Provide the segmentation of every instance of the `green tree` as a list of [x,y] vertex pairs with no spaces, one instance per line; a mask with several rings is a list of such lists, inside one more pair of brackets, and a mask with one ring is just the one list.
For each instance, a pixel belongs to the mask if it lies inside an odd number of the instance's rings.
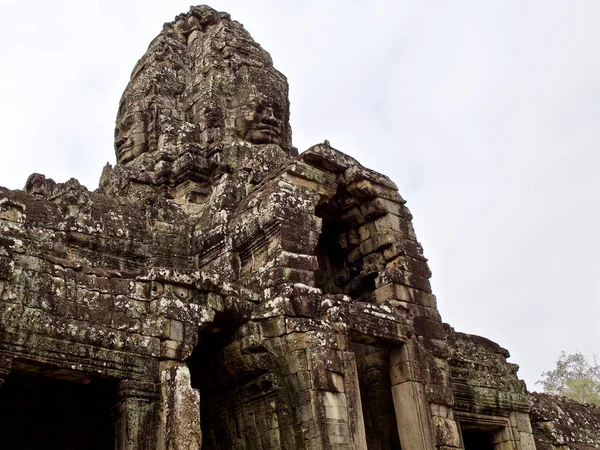
[[600,366],[595,357],[591,364],[580,351],[572,354],[568,354],[563,351],[557,362],[555,370],[544,372],[542,374],[542,379],[535,383],[541,385],[546,393],[565,396],[582,403],[592,403],[600,405]]

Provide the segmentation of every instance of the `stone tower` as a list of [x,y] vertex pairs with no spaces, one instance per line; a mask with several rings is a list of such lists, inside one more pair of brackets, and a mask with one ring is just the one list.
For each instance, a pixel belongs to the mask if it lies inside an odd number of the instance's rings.
[[115,135],[116,166],[105,166],[98,191],[90,192],[73,179],[60,185],[36,173],[28,179],[25,191],[0,190],[0,381],[0,431],[12,448],[223,449],[534,449],[527,392],[505,350],[486,339],[459,333],[442,323],[429,282],[430,272],[411,223],[411,215],[394,183],[324,142],[299,154],[292,145],[287,80],[239,22],[206,6],[198,6],[168,22],[135,67],[119,106]]

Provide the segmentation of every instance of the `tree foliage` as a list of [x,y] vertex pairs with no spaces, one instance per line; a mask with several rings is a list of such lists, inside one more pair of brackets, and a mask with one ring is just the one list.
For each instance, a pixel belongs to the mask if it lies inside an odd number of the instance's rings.
[[592,403],[600,405],[600,366],[595,357],[591,364],[580,351],[570,354],[563,351],[557,362],[555,370],[544,372],[542,374],[542,379],[535,383],[541,385],[546,393],[565,396],[582,403]]

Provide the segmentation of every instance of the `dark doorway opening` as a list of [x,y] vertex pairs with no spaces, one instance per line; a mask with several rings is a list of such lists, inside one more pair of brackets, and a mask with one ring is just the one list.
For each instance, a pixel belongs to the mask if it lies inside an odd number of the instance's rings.
[[476,429],[465,429],[463,425],[462,434],[463,442],[465,450],[493,450],[494,446],[492,443],[491,434],[489,431]]
[[229,421],[227,417],[220,417],[219,412],[214,409],[214,398],[227,389],[229,374],[222,366],[223,362],[222,349],[232,342],[231,330],[227,328],[223,331],[215,327],[200,334],[198,343],[190,357],[186,362],[190,370],[192,388],[200,390],[202,449],[217,450],[221,448],[227,448],[233,443],[228,432]]
[[352,342],[351,347],[356,359],[361,400],[368,450],[401,450],[401,446],[398,431],[393,401],[390,375],[389,356],[388,350],[376,346]]
[[278,427],[285,425],[286,419],[280,415],[285,410],[279,396],[277,379],[267,370],[269,357],[260,340],[257,327],[250,324],[236,324],[232,318],[217,316],[212,326],[203,330],[199,335],[199,341],[190,358],[186,361],[190,370],[192,387],[200,390],[201,402],[201,424],[203,439],[203,450],[220,450],[240,448],[279,448],[273,442],[280,442],[273,435],[279,435]]
[[0,432],[3,447],[22,450],[45,450],[49,449],[80,450],[114,450],[114,423],[110,412],[115,400],[115,387],[101,380],[92,382],[86,381],[87,384],[27,374],[12,373],[0,388]]
[[358,221],[349,214],[348,209],[357,209],[354,199],[341,187],[334,198],[316,208],[315,215],[322,219],[321,232],[316,250],[319,268],[315,273],[315,284],[326,294],[345,294],[356,300],[367,302],[374,301],[375,281],[378,274],[386,265],[383,256],[365,244],[361,246],[361,227],[364,240],[367,240],[366,233],[369,225],[363,223],[360,227]]
[[[315,274],[315,280],[317,287],[321,288],[324,293],[339,294],[345,293],[345,288],[351,277],[346,257],[346,253],[339,244],[341,238],[347,230],[342,221],[327,217],[321,216],[322,220],[322,232],[319,238],[318,246],[316,252],[318,260],[319,269]],[[319,210],[318,214],[323,212]]]

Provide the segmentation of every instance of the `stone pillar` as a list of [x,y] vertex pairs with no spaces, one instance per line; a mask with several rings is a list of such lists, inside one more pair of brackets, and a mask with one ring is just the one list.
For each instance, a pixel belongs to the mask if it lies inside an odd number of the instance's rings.
[[348,417],[350,428],[350,432],[354,446],[358,450],[367,448],[366,433],[360,393],[357,364],[354,352],[344,352],[344,372],[345,378],[344,382],[346,397],[349,405],[348,410]]
[[[292,408],[294,411],[299,441],[305,442],[305,448],[309,450],[327,450],[336,449],[361,450],[366,449],[366,436],[359,389],[358,376],[354,355],[348,348],[347,337],[322,331],[292,332],[284,336],[272,338],[266,341],[266,345],[278,364],[284,379]],[[277,327],[267,325],[269,320],[261,324],[265,336],[267,329],[273,333]]]
[[435,448],[430,419],[430,409],[427,400],[423,383],[415,375],[414,364],[416,363],[411,355],[409,342],[398,349],[392,350],[390,357],[390,364],[392,393],[399,435],[402,448],[409,450],[430,450]]
[[201,448],[202,440],[200,416],[200,392],[196,389],[192,388],[189,368],[186,364],[176,361],[169,360],[160,362],[160,388],[161,398],[159,410],[159,419],[157,450],[176,450],[180,449],[191,450],[197,450]]
[[113,415],[115,422],[115,450],[154,450],[156,442],[156,411],[158,395],[156,385],[151,383],[128,380],[123,380],[119,383],[117,404],[113,409]]
[[528,413],[520,412],[515,412],[511,414],[511,422],[514,423],[516,422],[516,433],[518,433],[520,446],[519,446],[520,450],[535,450],[535,445],[532,428],[529,415]]

